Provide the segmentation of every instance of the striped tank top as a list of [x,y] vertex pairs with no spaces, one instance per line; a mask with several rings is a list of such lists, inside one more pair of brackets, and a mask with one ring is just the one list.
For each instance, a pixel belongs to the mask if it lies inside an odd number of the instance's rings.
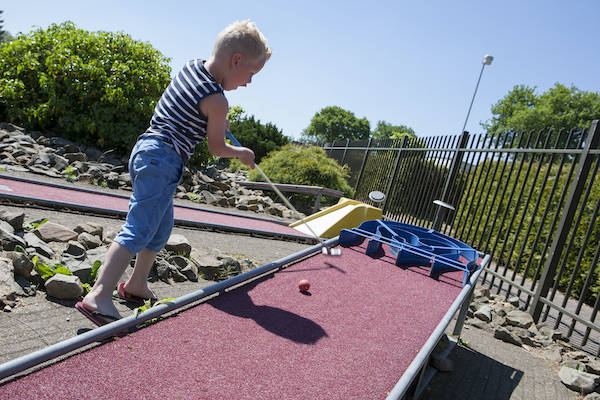
[[202,60],[196,59],[188,62],[178,74],[174,77],[157,104],[149,127],[144,135],[151,135],[168,136],[178,154],[183,158],[184,162],[193,154],[195,145],[206,138],[207,117],[200,110],[199,104],[203,98],[216,93],[223,93],[223,89],[203,65]]

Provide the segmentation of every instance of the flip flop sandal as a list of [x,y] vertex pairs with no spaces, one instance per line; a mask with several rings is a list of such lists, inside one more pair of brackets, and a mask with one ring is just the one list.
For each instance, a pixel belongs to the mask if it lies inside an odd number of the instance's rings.
[[136,296],[129,293],[124,290],[125,282],[121,282],[117,288],[117,294],[120,299],[133,303],[140,305],[144,305],[148,299],[153,305],[158,299],[156,298],[145,298]]
[[110,323],[121,319],[110,315],[99,313],[101,312],[91,310],[82,302],[78,302],[75,306],[76,309],[87,318],[99,327]]

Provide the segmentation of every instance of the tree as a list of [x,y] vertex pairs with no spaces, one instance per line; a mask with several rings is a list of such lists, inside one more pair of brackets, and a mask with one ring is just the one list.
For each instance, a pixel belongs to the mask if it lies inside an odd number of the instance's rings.
[[302,133],[303,138],[309,142],[332,142],[336,140],[357,140],[368,139],[370,135],[370,126],[369,121],[365,118],[358,119],[352,112],[343,109],[337,106],[328,106],[317,112],[306,129]]
[[263,124],[253,116],[247,116],[241,106],[232,106],[229,111],[228,117],[230,121],[230,130],[233,134],[243,146],[248,147],[254,151],[256,164],[270,152],[278,149],[289,142],[289,138],[283,135],[282,131],[275,125],[271,123]]
[[3,26],[4,20],[1,19],[2,18],[3,10],[0,10],[0,40],[0,44],[14,39],[14,38],[8,31],[4,31]]
[[413,129],[409,127],[404,125],[400,125],[396,126],[386,122],[387,121],[378,121],[376,129],[372,133],[373,138],[380,139],[400,139],[407,135],[410,138],[415,138],[416,135]]
[[[549,143],[553,143],[560,129],[574,129],[581,130],[589,127],[592,120],[600,118],[600,94],[596,92],[589,92],[580,90],[574,86],[568,87],[557,82],[554,87],[540,95],[535,95],[536,87],[532,88],[524,85],[515,86],[505,97],[492,106],[492,119],[481,125],[491,133],[496,134],[507,131],[515,131],[519,132],[547,130],[551,127],[553,134]],[[565,144],[559,142],[559,146]]]
[[[281,131],[274,124],[268,123],[264,125],[253,116],[247,116],[245,110],[239,105],[229,107],[227,118],[230,122],[230,131],[243,146],[248,147],[254,151],[256,164],[269,153],[280,148],[289,142],[289,138],[283,135]],[[214,164],[218,158],[213,156],[208,149],[207,141],[205,140],[197,144],[193,156],[189,159],[188,164],[193,167],[200,167],[203,165]]]
[[59,25],[53,24],[46,29],[39,29],[0,46],[0,120],[18,124],[30,130],[53,131],[66,138],[83,144],[114,149],[123,154],[130,150],[140,133],[145,131],[152,116],[156,103],[171,80],[169,60],[148,43],[136,41],[124,33],[92,32],[79,29],[70,21]]

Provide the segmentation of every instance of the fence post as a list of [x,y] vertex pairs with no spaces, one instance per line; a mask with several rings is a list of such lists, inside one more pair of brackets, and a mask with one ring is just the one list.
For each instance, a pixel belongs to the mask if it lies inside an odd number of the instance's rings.
[[[463,131],[460,137],[458,147],[454,150],[455,154],[452,161],[447,179],[445,183],[441,198],[440,200],[445,203],[449,203],[450,199],[446,199],[450,190],[452,184],[455,180],[460,170],[461,165],[463,156],[463,152],[461,150],[465,148],[467,144],[469,138],[469,134],[467,131]],[[441,227],[442,217],[442,213],[446,213],[448,210],[442,210],[442,207],[438,207],[436,212],[435,221],[439,221]]]
[[372,141],[372,137],[369,137],[368,143],[365,152],[361,166],[357,181],[356,182],[354,189],[355,193],[355,197],[363,173],[370,146]]
[[346,156],[349,142],[349,139],[347,139],[346,142],[342,159],[340,163],[341,166],[343,166],[345,161]]
[[600,131],[599,120],[594,120],[589,131],[579,160],[579,164],[570,187],[569,192],[561,217],[556,233],[555,232],[549,255],[545,262],[542,275],[537,286],[529,311],[535,321],[538,322],[543,308],[543,303],[539,299],[546,296],[554,279],[557,267],[561,258],[566,239],[570,230],[575,213],[581,196],[586,184],[587,179],[592,163],[594,157],[589,156],[590,150],[597,148],[600,141]]
[[391,192],[392,185],[396,178],[400,159],[402,151],[405,145],[406,139],[407,141],[407,136],[402,136],[401,142],[395,162],[393,172],[389,181],[386,188],[385,195],[386,195],[383,206],[382,211],[382,215],[384,215],[387,207],[388,201],[391,195],[390,190]]

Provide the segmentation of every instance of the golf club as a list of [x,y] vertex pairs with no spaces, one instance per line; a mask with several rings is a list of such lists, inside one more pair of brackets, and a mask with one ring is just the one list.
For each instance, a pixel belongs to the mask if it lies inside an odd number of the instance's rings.
[[[305,218],[301,218],[301,222],[306,226],[314,237],[321,243],[322,247],[322,253],[327,255],[340,256],[341,254],[341,249],[332,249],[325,244],[325,240],[319,237],[305,220]],[[257,170],[267,182],[276,193],[284,202],[286,206],[298,214],[300,214],[296,209],[268,177],[256,163],[254,166]],[[235,146],[239,147],[243,147],[231,132],[227,131],[226,134],[227,138],[229,138]]]

